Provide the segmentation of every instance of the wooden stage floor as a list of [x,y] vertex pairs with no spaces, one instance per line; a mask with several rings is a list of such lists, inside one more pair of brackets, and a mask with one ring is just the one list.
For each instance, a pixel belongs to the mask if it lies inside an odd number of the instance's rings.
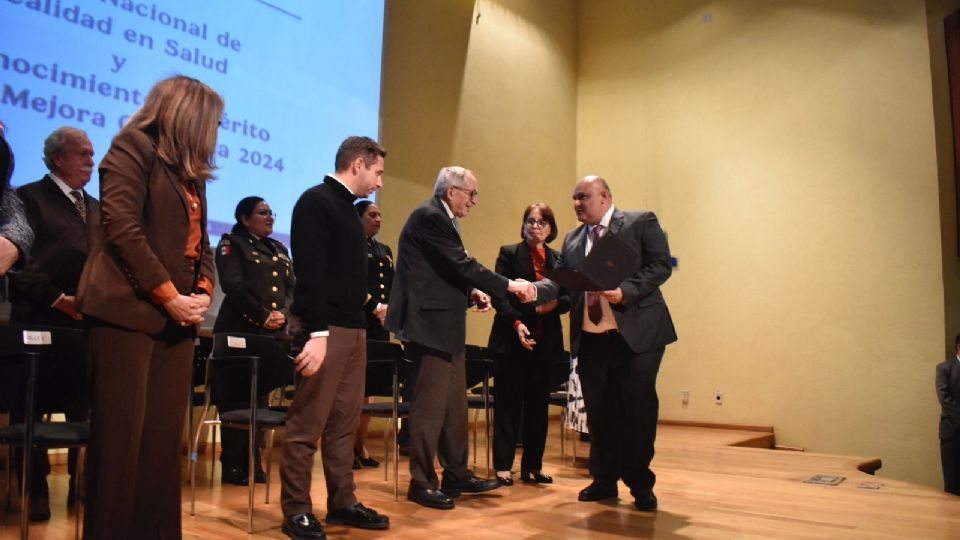
[[[574,467],[568,445],[566,461],[560,461],[559,423],[553,419],[545,459],[545,470],[554,476],[555,484],[544,486],[517,484],[485,494],[461,496],[452,512],[428,509],[404,500],[408,478],[406,458],[401,458],[400,501],[394,502],[392,479],[384,482],[382,469],[363,469],[356,476],[360,501],[391,517],[391,528],[386,531],[364,531],[335,526],[327,528],[330,538],[462,540],[529,538],[534,539],[713,538],[960,538],[960,499],[929,488],[860,473],[858,466],[875,462],[875,458],[842,456],[757,448],[772,445],[772,434],[739,430],[661,425],[658,432],[657,452],[653,467],[659,478],[655,490],[659,499],[660,511],[651,514],[635,510],[627,490],[621,482],[619,502],[581,503],[576,500],[578,491],[589,483],[584,458],[589,446],[580,442],[580,459]],[[258,538],[281,538],[277,456],[275,451],[270,505],[263,504],[263,487],[258,485],[254,535],[246,534],[247,488],[219,485],[219,463],[214,486],[209,485],[209,457],[205,462],[197,498],[197,516],[189,517],[189,490],[185,483],[183,529],[185,539]],[[50,478],[53,518],[48,524],[31,525],[31,539],[73,538],[73,518],[64,507],[67,480],[61,465]],[[325,495],[319,458],[314,471],[315,512],[323,519]],[[0,538],[17,538],[16,515],[0,513]],[[815,485],[801,482],[814,474],[843,476],[847,479],[838,486]],[[368,444],[375,458],[382,458],[382,440],[374,439]],[[485,471],[482,434],[477,471],[481,476]],[[867,489],[870,483],[880,482],[880,489]]]

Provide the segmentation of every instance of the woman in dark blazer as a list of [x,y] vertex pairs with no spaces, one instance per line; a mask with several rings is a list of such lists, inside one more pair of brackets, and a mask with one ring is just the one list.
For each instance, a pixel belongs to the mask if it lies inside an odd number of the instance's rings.
[[[521,481],[537,483],[552,483],[552,478],[542,471],[542,459],[546,440],[550,368],[564,352],[560,315],[569,310],[569,298],[563,293],[558,299],[536,307],[522,303],[513,296],[507,299],[493,299],[497,312],[491,332],[488,345],[496,360],[494,434],[494,466],[501,485],[513,485],[512,470],[518,433],[522,427],[523,454],[521,464]],[[496,264],[496,273],[512,279],[523,279],[533,282],[542,279],[542,270],[555,268],[559,254],[546,245],[557,237],[555,217],[549,206],[543,203],[534,203],[526,208],[523,218],[520,243],[502,246]]]
[[84,536],[92,539],[181,538],[181,446],[197,324],[203,320],[213,291],[214,264],[206,233],[205,183],[213,177],[218,125],[224,106],[222,98],[202,82],[181,75],[157,82],[143,104],[114,139],[99,168],[103,242],[91,250],[80,280],[76,306],[89,326],[88,346],[93,374],[92,409]]
[[[269,237],[273,232],[274,216],[270,207],[262,197],[250,196],[241,200],[235,210],[236,222],[231,232],[223,235],[216,251],[216,265],[221,287],[225,294],[214,327],[214,333],[227,332],[272,335],[284,340],[287,321],[295,283],[289,252],[282,242]],[[245,431],[225,428],[222,432],[221,460],[223,482],[238,485],[248,485],[248,437]],[[259,446],[255,450],[255,481],[263,484],[266,480],[260,461]],[[216,403],[221,413],[247,407],[249,403]]]
[[[389,246],[378,241],[376,237],[380,230],[382,222],[382,216],[378,205],[369,200],[361,200],[354,204],[364,226],[367,243],[367,271],[368,293],[364,308],[367,325],[367,340],[390,341],[390,333],[384,327],[383,319],[385,318],[394,271],[392,250]],[[363,467],[379,467],[379,462],[370,456],[365,444],[370,417],[362,415],[356,431],[354,449],[355,455],[353,469],[357,470]],[[372,388],[368,379],[365,391],[368,403],[372,401],[370,396],[383,394],[389,392],[389,388]]]

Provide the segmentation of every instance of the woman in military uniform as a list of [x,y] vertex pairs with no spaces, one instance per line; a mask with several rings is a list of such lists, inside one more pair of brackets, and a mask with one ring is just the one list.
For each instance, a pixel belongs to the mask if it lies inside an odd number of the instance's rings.
[[[394,271],[392,251],[390,247],[380,242],[376,238],[381,226],[382,218],[379,207],[370,200],[361,200],[355,205],[363,223],[367,239],[367,262],[368,294],[364,309],[367,321],[367,339],[387,341],[391,338],[383,325],[388,303],[390,289],[393,279]],[[365,445],[365,440],[370,417],[363,416],[356,432],[354,470],[363,467],[377,467],[380,463],[370,457]],[[367,385],[366,396],[382,395],[390,389],[371,388]]]
[[[289,306],[291,302],[295,280],[287,248],[279,241],[269,237],[273,231],[274,217],[271,209],[262,197],[251,196],[240,200],[235,211],[236,223],[230,233],[223,235],[216,251],[216,263],[220,284],[225,295],[214,326],[214,333],[231,332],[285,336]],[[222,433],[222,482],[240,485],[248,485],[247,434],[241,430],[226,429]],[[259,448],[255,448],[255,463],[259,464],[254,476],[257,483],[265,483],[265,476],[260,466]],[[222,411],[248,407],[247,403],[217,404]]]

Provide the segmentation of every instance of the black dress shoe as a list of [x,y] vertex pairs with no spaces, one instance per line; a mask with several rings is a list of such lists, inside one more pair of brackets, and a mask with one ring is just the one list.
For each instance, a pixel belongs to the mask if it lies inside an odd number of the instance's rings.
[[598,481],[595,481],[579,492],[578,500],[584,502],[591,502],[614,498],[618,497],[618,489],[616,484]]
[[358,455],[355,455],[352,466],[353,471],[354,470],[358,470],[362,469],[363,466]]
[[255,483],[260,484],[266,484],[266,472],[261,469],[259,469],[254,472]]
[[501,486],[505,486],[508,487],[514,484],[513,476],[508,473],[508,475],[502,476],[498,473],[495,478]]
[[453,481],[445,473],[441,483],[441,491],[450,497],[455,498],[459,497],[461,493],[479,493],[493,490],[499,488],[501,484],[495,479],[490,480],[486,479],[482,479],[472,474],[467,479],[460,481]]
[[389,519],[386,515],[381,515],[374,510],[366,507],[358,502],[351,507],[328,512],[326,519],[327,525],[344,525],[364,529],[369,529],[380,530],[389,528]]
[[241,486],[248,486],[248,473],[238,468],[224,468],[222,471],[221,478],[222,484],[229,484]]
[[657,510],[657,499],[652,490],[645,493],[640,496],[636,497],[634,504],[638,510],[651,512]]
[[545,474],[541,471],[521,471],[521,481],[528,483],[549,484],[553,484],[553,478]]
[[371,457],[363,458],[364,457],[359,457],[360,462],[363,467],[372,468],[376,468],[380,466],[380,462],[376,460]]
[[407,499],[426,507],[446,510],[453,509],[455,505],[454,500],[440,490],[432,489],[425,489],[411,484],[408,490]]
[[308,539],[315,540],[326,540],[326,535],[323,526],[312,513],[305,513],[286,517],[282,526],[282,532],[286,534],[291,538],[295,540],[304,540]]

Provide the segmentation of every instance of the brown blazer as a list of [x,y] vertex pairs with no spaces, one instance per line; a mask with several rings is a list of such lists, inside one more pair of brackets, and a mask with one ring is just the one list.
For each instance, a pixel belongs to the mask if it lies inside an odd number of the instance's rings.
[[84,268],[77,294],[78,309],[83,313],[120,326],[153,334],[159,333],[171,321],[166,311],[151,299],[149,292],[169,280],[182,295],[196,292],[196,286],[201,275],[214,284],[214,263],[206,230],[207,214],[204,182],[196,182],[201,208],[201,256],[198,262],[184,256],[190,225],[186,197],[179,176],[158,158],[153,137],[139,130],[124,129],[114,139],[99,167],[103,242],[93,248]]

